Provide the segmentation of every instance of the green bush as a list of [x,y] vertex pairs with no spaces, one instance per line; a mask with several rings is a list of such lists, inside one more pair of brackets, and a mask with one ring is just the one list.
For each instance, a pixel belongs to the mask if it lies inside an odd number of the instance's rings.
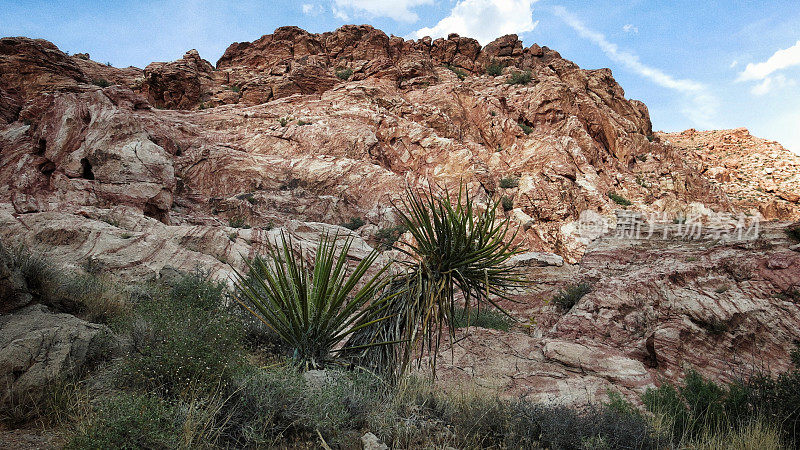
[[251,225],[247,224],[247,223],[245,218],[243,217],[238,216],[230,219],[229,220],[229,226],[233,228],[249,229]]
[[514,207],[514,203],[513,199],[507,196],[502,196],[501,201],[502,207],[504,211],[509,211],[513,209]]
[[298,126],[305,126],[310,125],[313,123],[310,121],[306,121],[302,119],[299,119],[297,123]]
[[465,328],[471,326],[490,329],[495,329],[503,331],[508,331],[514,320],[509,317],[500,311],[484,308],[479,311],[474,309],[468,312],[464,308],[458,307],[455,310],[453,326],[457,328]]
[[198,272],[184,277],[169,290],[157,290],[137,303],[136,313],[128,325],[128,330],[133,351],[132,355],[124,361],[119,370],[120,379],[123,385],[157,392],[168,397],[184,396],[188,393],[207,393],[212,392],[227,381],[243,359],[241,340],[243,334],[241,324],[227,310],[225,295],[226,287],[223,283],[210,281],[205,274]]
[[464,70],[460,68],[450,65],[445,65],[445,67],[453,72],[458,78],[458,79],[463,81],[468,75],[468,73]]
[[563,311],[568,311],[578,303],[578,301],[591,291],[591,285],[587,283],[579,283],[567,287],[558,292],[551,301],[560,309]]
[[510,78],[507,83],[511,85],[525,85],[529,84],[532,80],[532,76],[531,71],[527,70],[522,72],[513,72]]
[[330,361],[332,350],[351,334],[383,318],[383,301],[373,299],[387,283],[382,277],[390,266],[384,265],[372,278],[363,278],[380,254],[375,250],[361,260],[354,269],[348,268],[347,257],[353,238],[346,238],[341,244],[336,242],[339,236],[322,235],[315,253],[313,266],[307,269],[300,251],[293,249],[291,241],[283,236],[279,248],[270,252],[270,264],[260,258],[248,263],[249,275],[236,274],[236,299],[243,306],[254,305],[256,310],[249,310],[273,330],[291,350],[290,356],[303,368],[320,368]]
[[526,125],[525,123],[519,122],[518,125],[527,136],[533,132],[533,127]]
[[161,449],[178,448],[181,437],[183,418],[177,407],[170,405],[156,396],[135,394],[121,394],[105,401],[98,412],[98,417],[87,427],[74,436],[66,445],[65,449],[143,449]]
[[341,68],[337,70],[336,69],[335,75],[341,80],[345,81],[349,79],[353,74],[353,70],[349,68]]
[[379,244],[379,248],[386,250],[391,249],[395,243],[407,230],[401,225],[398,225],[385,228],[381,228],[377,231],[375,236]]
[[504,189],[506,189],[515,188],[519,186],[519,178],[509,176],[501,179],[500,178],[499,186]]
[[617,204],[623,206],[629,206],[633,203],[624,197],[613,192],[609,192],[608,194],[609,198]]
[[503,74],[504,65],[500,62],[495,60],[491,60],[493,61],[486,67],[486,74],[492,76],[499,76]]
[[385,413],[390,399],[387,391],[375,376],[361,372],[347,372],[336,370],[326,370],[325,380],[317,386],[308,386],[302,375],[290,367],[280,367],[268,370],[254,370],[239,377],[230,388],[230,397],[219,415],[225,419],[221,436],[223,446],[231,448],[273,448],[289,442],[308,441],[318,443],[317,431],[330,445],[346,444],[347,435],[355,431],[361,432],[367,425],[369,420],[374,420]]
[[352,217],[350,221],[348,222],[342,223],[340,226],[347,228],[354,231],[361,227],[365,225],[366,223],[362,218],[358,217]]
[[96,79],[92,80],[92,84],[93,84],[102,88],[107,88],[105,87],[111,86],[112,83],[111,83],[107,80],[103,78],[98,78],[100,79]]

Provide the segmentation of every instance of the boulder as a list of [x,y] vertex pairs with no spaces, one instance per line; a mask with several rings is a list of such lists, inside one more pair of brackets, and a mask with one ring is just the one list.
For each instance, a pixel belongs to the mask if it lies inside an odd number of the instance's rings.
[[94,363],[108,357],[119,349],[119,343],[108,327],[87,322],[68,314],[53,313],[42,305],[32,305],[0,317],[0,385],[3,389],[1,403],[11,400],[34,396],[53,381],[89,367]]

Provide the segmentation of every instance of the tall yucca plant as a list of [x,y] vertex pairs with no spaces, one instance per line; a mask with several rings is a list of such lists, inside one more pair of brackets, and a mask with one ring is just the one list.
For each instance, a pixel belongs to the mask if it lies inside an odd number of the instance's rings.
[[398,245],[397,249],[409,257],[406,274],[395,279],[384,294],[391,297],[386,306],[392,319],[359,330],[351,339],[355,347],[378,341],[402,343],[398,348],[366,348],[354,356],[362,363],[379,370],[398,370],[395,374],[403,372],[416,353],[420,357],[426,350],[431,354],[434,372],[438,350],[446,329],[452,342],[455,337],[456,297],[459,292],[463,295],[468,318],[472,308],[492,306],[504,311],[496,301],[509,298],[509,290],[525,285],[523,277],[508,261],[519,250],[511,244],[515,235],[509,236],[509,220],[497,218],[498,202],[491,202],[484,211],[474,209],[474,200],[462,185],[455,197],[445,190],[439,195],[432,191],[418,193],[408,189],[405,199],[395,206],[402,225],[411,232],[414,242]]
[[338,246],[336,236],[321,235],[311,269],[307,266],[300,251],[294,250],[291,241],[282,234],[281,240],[269,254],[269,258],[258,258],[248,263],[249,274],[236,273],[236,300],[274,332],[291,350],[292,357],[305,368],[319,368],[329,361],[332,350],[348,336],[385,318],[383,314],[388,297],[382,297],[374,301],[376,294],[388,283],[385,275],[390,265],[384,265],[370,278],[364,278],[378,256],[378,251],[373,251],[352,270],[348,270],[347,257],[353,238],[347,238]]

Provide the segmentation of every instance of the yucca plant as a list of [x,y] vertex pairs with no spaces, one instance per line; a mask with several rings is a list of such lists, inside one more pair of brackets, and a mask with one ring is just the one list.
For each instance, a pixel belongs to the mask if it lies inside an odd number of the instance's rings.
[[[353,238],[346,238],[339,245],[337,236],[322,235],[311,268],[306,264],[300,251],[293,248],[291,240],[281,234],[281,240],[266,258],[257,258],[247,262],[249,274],[237,273],[235,299],[276,334],[290,350],[290,356],[305,369],[320,368],[328,362],[335,347],[351,334],[385,319],[386,303],[390,297],[383,296],[375,300],[376,295],[388,282],[386,274],[390,264],[383,265],[371,278],[364,278],[380,253],[373,251],[349,271],[347,257]],[[383,343],[370,343],[377,346]]]
[[514,235],[509,236],[509,219],[498,220],[498,202],[491,201],[484,211],[475,210],[474,200],[462,185],[454,197],[446,189],[437,195],[432,189],[419,193],[408,190],[406,197],[395,208],[402,226],[412,234],[414,240],[395,247],[408,257],[405,274],[395,278],[383,295],[391,297],[386,306],[390,319],[362,329],[351,337],[352,347],[359,347],[374,342],[400,342],[397,347],[366,348],[354,356],[360,363],[381,371],[396,370],[396,374],[402,373],[415,355],[422,356],[426,351],[431,355],[432,368],[435,374],[436,357],[446,329],[451,340],[455,339],[456,298],[459,293],[463,296],[465,313],[469,322],[471,309],[492,306],[505,313],[497,302],[501,299],[509,299],[509,290],[525,285],[522,275],[509,263],[509,259],[519,251],[512,243]]

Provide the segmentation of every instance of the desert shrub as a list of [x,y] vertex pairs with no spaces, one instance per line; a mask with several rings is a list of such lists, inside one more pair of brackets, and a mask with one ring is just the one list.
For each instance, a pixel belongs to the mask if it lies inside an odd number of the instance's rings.
[[450,70],[457,76],[459,80],[464,80],[468,75],[468,73],[464,70],[460,68],[450,65],[445,65],[446,68]]
[[298,126],[305,126],[310,125],[313,123],[310,121],[306,121],[302,119],[299,119],[297,123]]
[[501,204],[504,211],[509,211],[513,209],[514,207],[514,202],[512,198],[507,196],[503,196],[501,199]]
[[492,76],[500,76],[503,72],[504,66],[500,61],[492,60],[490,64],[486,68],[486,74]]
[[791,372],[775,379],[767,376],[756,376],[744,382],[737,382],[727,385],[720,385],[704,378],[695,371],[689,371],[681,385],[677,387],[667,383],[655,389],[649,389],[642,397],[645,407],[660,419],[676,443],[700,438],[706,435],[717,435],[728,430],[738,430],[761,420],[785,428],[800,425],[796,405],[800,398],[799,388],[800,377],[793,379]]
[[130,307],[133,300],[131,290],[106,276],[87,273],[88,274],[77,274],[65,279],[61,286],[61,295],[74,305],[73,313],[91,322],[108,324],[115,328],[130,315]]
[[[756,418],[761,418],[769,424],[778,426],[786,445],[800,445],[800,396],[800,370],[795,369],[773,377],[766,375],[760,375],[750,378],[744,385],[742,389],[748,404],[748,411]],[[796,353],[792,356],[796,362],[798,358]]]
[[453,326],[457,328],[464,328],[469,326],[506,331],[509,330],[513,320],[500,311],[484,308],[479,311],[474,309],[470,311],[460,307],[456,307]]
[[79,380],[80,374],[73,373],[49,381],[42,390],[29,391],[19,395],[10,395],[0,405],[0,423],[13,427],[33,423],[39,426],[52,427],[75,422],[81,420],[90,414],[89,393],[85,386]]
[[233,86],[227,86],[227,89],[233,92],[238,93],[241,91],[241,87],[236,85],[231,85]]
[[248,262],[249,276],[237,274],[235,299],[245,308],[249,303],[255,307],[249,311],[270,327],[291,350],[291,357],[301,366],[307,368],[324,367],[331,357],[330,353],[339,343],[353,333],[375,321],[383,319],[384,300],[372,301],[388,281],[383,278],[390,265],[385,265],[371,278],[363,278],[380,254],[375,249],[350,270],[347,263],[347,257],[353,238],[347,238],[337,243],[338,236],[322,235],[315,253],[313,267],[306,267],[301,251],[293,249],[291,241],[283,235],[279,248],[271,250],[269,264],[261,258]]
[[[12,267],[19,270],[28,289],[37,301],[55,310],[76,315],[88,321],[111,324],[127,315],[131,295],[130,290],[105,275],[100,274],[102,267],[90,268],[93,273],[76,273],[57,266],[45,256],[29,251],[22,247],[9,250],[0,244],[0,252],[4,252]],[[86,261],[95,261],[91,257]]]
[[530,71],[526,71],[518,72],[513,72],[510,78],[507,83],[511,85],[526,85],[530,83],[532,79],[532,75]]
[[337,70],[336,69],[335,75],[341,80],[345,81],[349,79],[353,74],[353,70],[349,68],[341,68]]
[[84,429],[79,431],[66,445],[66,449],[136,449],[147,448],[156,449],[177,448],[180,442],[182,421],[181,413],[177,407],[170,405],[156,396],[135,394],[120,394],[105,401],[99,409],[97,417]]
[[500,179],[499,186],[504,189],[506,189],[515,188],[519,186],[519,178],[509,176]]
[[563,311],[568,311],[578,303],[578,301],[591,291],[591,285],[587,283],[580,283],[568,286],[561,290],[552,298],[551,302]]
[[287,117],[281,117],[279,120],[281,127],[286,127],[291,119]]
[[103,78],[98,78],[100,79],[96,79],[92,80],[92,84],[93,84],[102,88],[106,87],[111,86],[112,83],[111,83],[107,80]]
[[[386,442],[397,448],[454,446],[460,448],[549,448],[572,449],[595,448],[623,449],[640,448],[662,448],[664,441],[635,409],[622,410],[604,405],[589,405],[582,407],[550,406],[534,403],[526,399],[505,400],[492,393],[470,391],[458,392],[444,392],[431,386],[417,382],[404,384],[398,391],[393,402],[394,414],[400,418],[403,429],[388,427],[378,433]],[[443,429],[426,428],[418,423],[430,417],[438,419]],[[404,418],[422,416],[417,423]]]
[[390,227],[380,228],[376,233],[375,237],[377,240],[381,249],[387,250],[392,248],[395,243],[407,230],[401,225],[396,225]]
[[623,206],[628,206],[632,205],[632,202],[620,195],[613,192],[609,192],[608,197],[617,204]]
[[388,392],[375,376],[363,372],[325,371],[326,379],[318,385],[309,385],[300,374],[289,365],[265,370],[253,370],[238,377],[230,388],[230,396],[221,410],[220,417],[224,418],[221,439],[225,446],[233,448],[273,447],[286,442],[309,440],[317,442],[317,431],[329,444],[340,444],[349,432],[362,430],[370,419],[375,419],[387,409]]
[[533,132],[533,128],[525,123],[519,122],[518,125],[527,136]]
[[362,218],[358,217],[352,217],[350,221],[341,224],[342,227],[347,228],[354,231],[366,224],[366,223]]
[[233,228],[249,229],[251,225],[247,224],[245,217],[236,216],[238,217],[232,217],[229,221],[229,226]]
[[795,241],[800,242],[800,224],[793,224],[785,229],[785,232],[787,236],[791,239]]
[[123,385],[157,392],[168,397],[177,397],[190,392],[209,393],[228,381],[234,369],[242,360],[241,335],[241,325],[226,309],[224,295],[226,289],[223,283],[210,281],[205,274],[197,272],[183,278],[170,289],[156,292],[138,302],[136,310],[128,325],[133,351],[120,367],[119,375]]

